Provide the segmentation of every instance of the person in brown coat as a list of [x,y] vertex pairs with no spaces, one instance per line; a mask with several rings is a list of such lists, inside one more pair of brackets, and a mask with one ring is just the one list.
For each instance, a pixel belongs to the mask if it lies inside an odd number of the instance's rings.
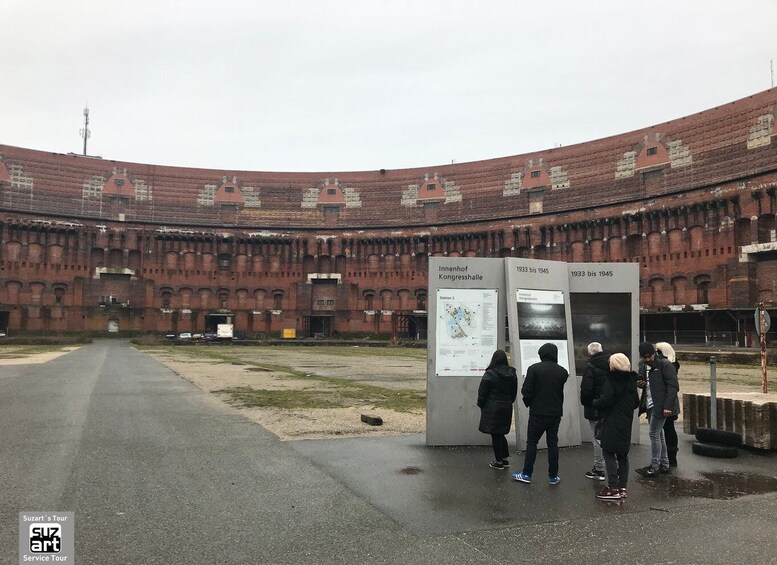
[[509,467],[509,450],[506,435],[510,431],[513,413],[513,405],[517,396],[517,377],[515,369],[508,364],[506,353],[498,349],[493,355],[479,386],[477,404],[481,411],[479,431],[491,435],[495,460],[489,463],[490,467],[497,469],[504,469]]

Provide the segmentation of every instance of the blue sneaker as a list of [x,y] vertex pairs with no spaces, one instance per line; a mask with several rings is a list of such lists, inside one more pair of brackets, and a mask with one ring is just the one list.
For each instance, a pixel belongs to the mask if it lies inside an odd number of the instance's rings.
[[549,484],[552,485],[556,485],[560,483],[560,478],[557,474],[556,476],[549,477]]
[[529,484],[531,483],[532,479],[531,475],[524,474],[521,470],[521,472],[514,473],[512,474],[512,478],[517,481]]

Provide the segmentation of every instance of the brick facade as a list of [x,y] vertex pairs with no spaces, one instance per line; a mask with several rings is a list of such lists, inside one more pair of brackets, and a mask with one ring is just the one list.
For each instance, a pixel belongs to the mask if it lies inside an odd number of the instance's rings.
[[278,335],[283,328],[296,328],[299,334],[390,334],[420,336],[425,330],[427,258],[434,255],[488,257],[516,256],[569,261],[640,262],[643,325],[649,329],[751,331],[752,309],[758,302],[777,303],[777,225],[777,142],[774,124],[777,88],[719,107],[642,130],[582,144],[513,157],[419,169],[332,173],[268,173],[175,168],[64,155],[0,145],[0,329],[39,331],[106,330],[110,322],[122,329],[168,332],[205,331],[221,316],[233,317],[237,332]]

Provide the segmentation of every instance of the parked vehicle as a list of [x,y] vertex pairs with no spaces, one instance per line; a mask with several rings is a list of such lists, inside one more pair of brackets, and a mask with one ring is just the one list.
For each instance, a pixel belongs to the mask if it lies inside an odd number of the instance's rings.
[[181,332],[178,337],[183,340],[191,340],[192,338],[192,333],[188,332]]

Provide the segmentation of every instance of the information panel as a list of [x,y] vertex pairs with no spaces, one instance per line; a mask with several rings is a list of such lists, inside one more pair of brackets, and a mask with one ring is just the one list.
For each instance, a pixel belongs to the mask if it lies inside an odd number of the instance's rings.
[[[572,327],[569,306],[569,276],[566,263],[561,262],[518,258],[506,258],[505,264],[507,307],[510,335],[511,359],[519,374],[519,387],[523,386],[528,368],[535,363],[540,362],[538,351],[543,344],[550,343],[558,348],[558,363],[573,375],[575,371],[571,348],[573,342],[571,332]],[[573,376],[564,385],[563,413],[559,430],[559,446],[580,445],[579,389]],[[521,403],[520,396],[515,404],[515,429],[517,446],[521,449],[525,448],[529,410]],[[545,447],[544,437],[538,447]]]
[[497,346],[498,328],[497,319],[498,291],[494,289],[439,289],[437,293],[436,312],[436,376],[482,376]]
[[[638,362],[639,291],[639,263],[569,263],[570,306],[574,343],[573,348],[578,383],[588,360],[587,345],[595,341],[601,343],[605,352],[627,354],[635,370]],[[589,423],[584,417],[584,411],[580,409],[582,441],[593,441]],[[639,420],[636,411],[632,429],[632,443],[639,443]]]
[[426,445],[491,445],[491,436],[479,432],[480,410],[477,405],[478,391],[482,377],[496,349],[505,349],[505,324],[506,312],[504,259],[471,257],[429,257],[428,315],[429,325],[427,349],[427,412]]
[[558,363],[569,371],[567,340],[566,311],[563,291],[534,290],[530,289],[518,289],[516,293],[517,301],[518,331],[520,351],[521,367],[525,377],[525,370],[532,364],[540,362],[538,350],[543,344],[548,343],[556,345],[558,349]]

